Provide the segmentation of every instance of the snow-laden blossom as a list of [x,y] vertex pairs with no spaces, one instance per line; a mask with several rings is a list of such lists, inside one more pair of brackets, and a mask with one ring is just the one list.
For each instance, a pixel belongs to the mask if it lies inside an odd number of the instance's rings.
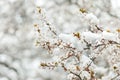
[[[120,46],[118,35],[118,33],[116,32],[105,31],[99,27],[99,20],[96,16],[91,13],[82,13],[84,12],[80,13],[87,22],[91,28],[89,31],[80,32],[66,33],[58,33],[47,20],[48,19],[40,17],[43,22],[43,24],[42,26],[38,25],[37,27],[35,26],[36,31],[39,36],[37,38],[38,44],[42,47],[46,49],[52,56],[52,62],[45,62],[41,63],[41,67],[53,69],[60,68],[68,74],[68,79],[73,80],[80,80],[84,79],[87,80],[102,79],[104,80],[109,73],[112,72],[112,74],[119,74],[119,70],[116,65],[114,68],[116,67],[116,71],[112,70],[109,72],[108,70],[112,68],[113,66],[112,64],[119,63],[117,60],[119,60],[118,58],[113,55],[114,56],[110,57],[112,55],[106,52],[112,52],[116,53],[115,56],[118,53],[115,46]],[[108,61],[109,67],[107,64],[107,68],[99,66],[100,65],[97,61],[97,59],[99,59],[101,57],[105,58],[105,55],[109,55],[107,59],[106,57],[107,62],[105,62],[106,65]],[[40,15],[43,15],[43,13],[40,13]],[[111,77],[111,79],[113,78],[115,77]],[[111,62],[113,63],[111,64],[110,64]],[[39,30],[41,31],[38,31]]]

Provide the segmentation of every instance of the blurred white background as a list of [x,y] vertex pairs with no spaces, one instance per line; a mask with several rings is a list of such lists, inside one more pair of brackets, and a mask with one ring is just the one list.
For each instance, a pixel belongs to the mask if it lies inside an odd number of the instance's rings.
[[[96,15],[100,21],[100,25],[105,28],[108,29],[115,30],[116,28],[120,28],[119,24],[120,22],[120,0],[0,0],[0,80],[56,80],[56,78],[59,80],[64,80],[65,76],[61,74],[63,72],[53,71],[47,71],[40,69],[39,65],[41,60],[47,59],[51,57],[50,56],[46,56],[47,53],[39,47],[35,47],[34,43],[35,39],[34,28],[33,30],[33,25],[36,20],[34,16],[34,11],[35,13],[36,6],[40,6],[41,8],[45,9],[46,13],[47,14],[45,14],[53,26],[55,26],[58,32],[59,33],[63,32],[64,33],[69,33],[77,31],[83,31],[87,30],[88,26],[81,17],[78,17],[80,8],[85,8],[90,12]],[[47,73],[49,72],[50,74]]]

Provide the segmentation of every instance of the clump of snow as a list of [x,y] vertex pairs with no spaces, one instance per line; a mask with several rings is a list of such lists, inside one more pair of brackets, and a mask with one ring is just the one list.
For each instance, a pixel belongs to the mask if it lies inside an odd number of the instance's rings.
[[88,15],[87,13],[85,18],[92,24],[99,24],[99,20],[93,13],[89,13]]

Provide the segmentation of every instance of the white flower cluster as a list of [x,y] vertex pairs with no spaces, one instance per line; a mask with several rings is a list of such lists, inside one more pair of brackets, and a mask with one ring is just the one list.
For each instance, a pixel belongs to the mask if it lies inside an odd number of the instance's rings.
[[[43,19],[43,25],[41,26],[40,27],[39,22],[37,26],[35,26],[35,27],[38,34],[39,35],[37,39],[39,45],[44,48],[48,50],[48,51],[52,56],[52,62],[41,63],[41,67],[46,68],[51,68],[52,66],[52,69],[58,68],[62,68],[68,75],[68,79],[71,80],[107,80],[111,79],[116,78],[116,76],[108,76],[111,74],[115,75],[118,74],[117,76],[118,78],[119,74],[119,66],[113,66],[114,64],[119,63],[119,58],[114,56],[107,52],[113,52],[120,57],[119,51],[118,48],[120,48],[120,38],[118,37],[119,31],[114,32],[106,31],[105,30],[100,28],[98,24],[99,24],[99,20],[96,16],[91,13],[86,13],[82,10],[81,10],[82,12],[81,16],[82,15],[85,21],[86,20],[90,26],[94,28],[92,32],[92,30],[86,31],[80,32],[82,31],[77,32],[69,33],[71,34],[65,33],[59,33],[54,30],[49,22],[45,19]],[[96,60],[103,61],[101,60],[103,59],[99,60],[101,57],[107,61],[103,64],[107,66],[105,67],[100,65],[104,65],[99,62]],[[115,59],[115,60],[112,64],[113,59]],[[113,67],[114,69],[115,70],[110,69]],[[43,15],[41,12],[40,15],[42,14]],[[107,55],[109,56],[104,56]],[[41,31],[38,31],[39,30]],[[111,56],[113,57],[110,57]]]

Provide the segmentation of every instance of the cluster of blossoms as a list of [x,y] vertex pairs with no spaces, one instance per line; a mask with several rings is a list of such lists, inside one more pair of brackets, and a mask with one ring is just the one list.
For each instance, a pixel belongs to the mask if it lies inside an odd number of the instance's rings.
[[81,32],[83,31],[74,32],[69,34],[67,33],[58,33],[57,31],[47,19],[45,15],[44,10],[39,7],[37,7],[36,14],[39,22],[36,22],[34,25],[35,30],[36,34],[36,46],[39,46],[43,48],[48,51],[48,53],[52,56],[50,61],[44,61],[40,63],[41,68],[47,69],[46,68],[54,70],[58,68],[63,70],[67,75],[68,80],[116,80],[120,79],[120,58],[119,60],[120,54],[120,29],[118,29],[115,31],[106,30],[100,26],[99,21],[99,20],[94,14],[87,12],[87,10],[83,8],[77,11],[79,11],[78,18],[82,18],[82,20],[89,25],[89,29],[85,31]]

